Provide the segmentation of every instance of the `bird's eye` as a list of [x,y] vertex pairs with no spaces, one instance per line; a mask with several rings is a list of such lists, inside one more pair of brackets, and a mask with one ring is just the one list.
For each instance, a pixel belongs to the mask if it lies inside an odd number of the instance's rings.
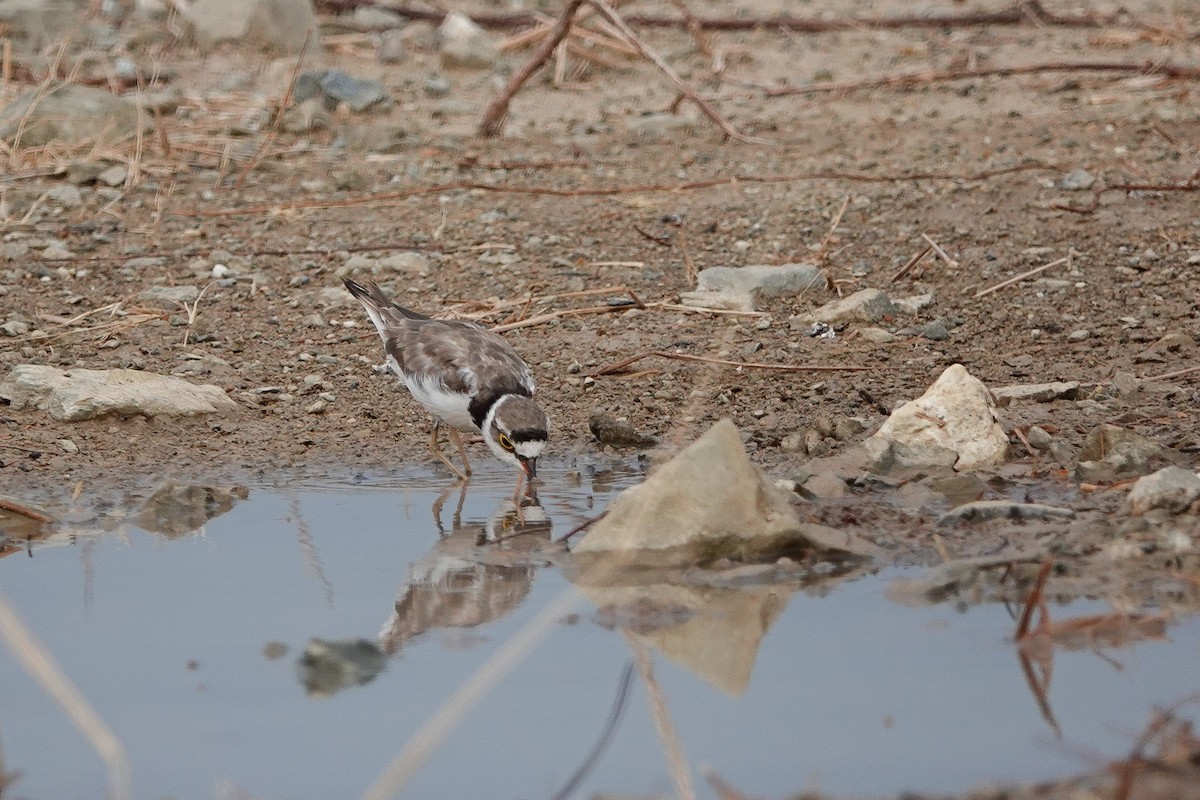
[[514,446],[510,438],[506,434],[500,433],[498,439],[499,443],[502,448],[508,451],[513,451]]

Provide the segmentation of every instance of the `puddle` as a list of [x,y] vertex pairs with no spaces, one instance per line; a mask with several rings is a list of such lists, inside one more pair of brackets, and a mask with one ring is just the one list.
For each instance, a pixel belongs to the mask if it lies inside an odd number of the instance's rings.
[[[136,508],[76,513],[64,530],[8,548],[0,563],[1,591],[122,741],[130,757],[135,797],[355,797],[364,793],[403,746],[477,670],[570,587],[552,540],[593,516],[638,474],[632,470],[576,472],[546,464],[541,512],[528,510],[522,536],[510,512],[511,475],[499,472],[474,479],[456,516],[456,492],[434,509],[443,481],[429,476],[345,485],[315,483],[219,491],[176,486],[141,499]],[[886,587],[916,570],[845,574],[821,570],[783,584],[659,586],[644,590],[587,585],[534,649],[473,708],[406,785],[404,797],[553,797],[570,780],[605,728],[629,665],[642,653],[612,737],[572,797],[678,795],[659,731],[662,702],[701,797],[713,796],[699,769],[710,769],[747,797],[784,797],[809,789],[856,796],[962,791],[985,782],[1024,782],[1088,772],[1128,753],[1155,705],[1165,706],[1197,691],[1200,622],[1191,616],[1169,622],[1164,637],[1110,649],[1056,649],[1048,692],[1038,699],[1011,641],[1015,613],[1001,605],[912,607],[888,601]],[[0,680],[6,688],[0,725],[2,769],[21,773],[11,790],[28,797],[98,796],[107,782],[101,760],[2,646]],[[1077,602],[1050,607],[1056,619],[1108,611],[1101,602]],[[5,524],[14,539],[33,535]]]

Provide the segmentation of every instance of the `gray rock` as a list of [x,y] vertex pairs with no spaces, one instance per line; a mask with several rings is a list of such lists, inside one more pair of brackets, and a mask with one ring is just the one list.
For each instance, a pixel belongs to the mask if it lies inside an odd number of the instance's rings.
[[27,364],[13,367],[6,381],[0,384],[0,398],[8,401],[14,410],[32,406],[46,411],[55,419],[72,422],[113,414],[124,416],[193,415],[235,411],[238,407],[219,386],[196,385],[178,378],[128,369],[98,370],[76,369],[65,371],[53,367]]
[[943,341],[949,338],[950,334],[945,324],[940,321],[933,321],[921,327],[918,332],[921,337],[934,341]]
[[1200,497],[1200,476],[1189,469],[1175,466],[1169,466],[1138,479],[1131,489],[1126,501],[1126,507],[1129,513],[1135,515],[1142,515],[1154,509],[1164,509],[1175,513],[1184,511]]
[[310,52],[318,50],[320,40],[315,12],[311,0],[196,0],[190,5],[187,20],[196,41],[202,48],[211,49],[219,42],[234,41],[250,43],[269,51],[288,54],[297,54],[307,45]]
[[382,109],[391,105],[391,96],[382,83],[376,80],[360,78],[336,69],[328,69],[307,72],[298,77],[294,91],[296,102],[301,103],[318,96],[324,98],[327,108],[334,108],[341,103],[345,103],[353,112],[358,113],[374,108]]
[[194,286],[186,285],[182,286],[153,286],[139,293],[138,299],[144,302],[155,302],[178,308],[178,304],[194,303],[199,297],[200,289]]
[[29,323],[22,320],[10,320],[0,325],[0,332],[9,337],[23,336],[29,333],[31,327]]
[[827,323],[852,322],[861,322],[876,323],[896,314],[897,309],[885,293],[877,289],[870,288],[859,291],[849,296],[826,304],[814,310],[811,315],[814,320]]
[[325,107],[325,99],[319,96],[309,98],[294,104],[285,111],[282,123],[285,130],[290,133],[302,133],[327,128],[329,123],[329,117]]
[[428,256],[418,251],[404,251],[377,259],[376,265],[381,269],[394,272],[417,273],[430,271],[431,266]]
[[619,420],[607,414],[593,414],[589,419],[589,430],[599,443],[619,447],[651,447],[658,444],[658,439],[654,436],[638,432],[627,422]]
[[65,184],[53,187],[47,194],[48,199],[57,204],[67,208],[76,208],[82,204],[82,193],[78,187],[70,184]]
[[[817,545],[802,534],[800,522],[786,494],[764,479],[747,455],[736,427],[728,418],[717,423],[699,439],[650,474],[646,481],[621,493],[573,551],[577,554],[617,554],[660,565],[706,562],[730,555],[743,560],[756,553],[771,556],[783,551]],[[833,556],[871,556],[875,548],[846,532],[837,532],[841,542]]]
[[716,267],[700,270],[696,287],[699,291],[747,293],[770,297],[799,295],[807,292],[824,290],[827,278],[824,272],[814,265],[799,263],[776,265],[754,265],[737,268],[731,267]]
[[451,11],[444,19],[437,32],[441,61],[444,66],[478,69],[489,69],[495,65],[499,59],[499,49],[486,31],[461,12]]
[[858,336],[867,342],[879,344],[888,344],[896,341],[898,337],[890,332],[878,327],[866,327],[858,330]]
[[21,146],[39,146],[55,141],[71,146],[86,139],[93,140],[97,144],[128,139],[136,135],[140,122],[146,130],[151,126],[146,119],[139,120],[139,114],[135,104],[101,89],[73,84],[61,84],[43,92],[36,88],[28,90],[0,112],[0,139],[11,143],[19,130]]
[[447,97],[452,91],[452,83],[446,76],[435,73],[427,77],[423,84],[423,90],[426,95],[430,97],[439,98]]
[[991,396],[984,384],[974,377],[959,363],[947,368],[922,397],[908,402],[891,414],[881,427],[867,442],[882,456],[890,450],[892,459],[897,459],[897,447],[886,448],[881,445],[888,442],[908,448],[907,459],[922,448],[935,448],[930,455],[936,459],[933,463],[944,463],[941,452],[950,451],[956,454],[955,469],[961,470],[993,465],[1002,462],[1007,451],[1008,437],[997,419]]
[[959,461],[959,454],[951,448],[931,443],[915,442],[899,442],[873,436],[863,442],[863,447],[867,455],[867,467],[872,472],[883,475],[899,470],[915,467],[942,467],[953,468]]
[[915,315],[934,304],[934,295],[930,293],[925,294],[896,299],[892,301],[896,308],[901,311],[910,315]]
[[958,524],[962,522],[980,522],[1001,519],[1024,521],[1063,519],[1073,518],[1076,513],[1073,509],[1030,503],[1022,503],[1000,500],[981,500],[963,504],[944,514],[938,521],[938,526],[946,526]]
[[377,57],[380,63],[389,64],[395,64],[402,63],[407,57],[407,47],[404,35],[398,30],[388,30],[381,34],[377,53]]
[[1095,179],[1086,169],[1078,168],[1068,173],[1061,178],[1059,182],[1059,188],[1066,191],[1080,191],[1089,189],[1094,183]]
[[1001,387],[992,390],[997,406],[1003,407],[1015,402],[1048,402],[1061,399],[1080,399],[1079,382],[1052,382],[1037,384],[1020,384]]
[[1081,482],[1109,482],[1148,474],[1163,465],[1182,461],[1181,454],[1130,430],[1109,424],[1102,424],[1090,431],[1080,451],[1074,473],[1075,480]]
[[78,41],[81,36],[86,39],[86,34],[83,29],[85,17],[80,11],[80,4],[74,0],[3,0],[0,4],[0,25],[5,31],[5,37],[16,42],[15,55],[23,56],[49,46],[59,44],[69,39]]
[[753,312],[755,309],[753,296],[748,292],[728,290],[720,291],[696,291],[682,292],[679,297],[681,305],[698,308],[709,308],[723,310]]
[[808,478],[799,489],[800,494],[810,499],[825,498],[837,498],[846,496],[848,492],[848,487],[845,481],[831,473],[821,473]]
[[1068,334],[1067,339],[1070,342],[1077,342],[1087,340],[1091,335],[1091,331],[1084,329],[1077,329]]

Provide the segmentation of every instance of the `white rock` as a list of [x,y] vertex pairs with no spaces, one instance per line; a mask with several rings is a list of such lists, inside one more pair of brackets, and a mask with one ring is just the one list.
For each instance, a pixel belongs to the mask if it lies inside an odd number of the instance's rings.
[[307,45],[310,53],[320,49],[316,15],[311,0],[196,0],[191,5],[187,16],[194,37],[199,45],[207,49],[222,41],[244,41],[253,43],[269,51],[291,54],[298,53]]
[[814,310],[811,317],[817,321],[831,323],[856,321],[874,323],[896,314],[898,310],[885,293],[877,289],[867,288],[846,297],[829,303]]
[[891,442],[902,446],[943,448],[958,454],[954,469],[965,470],[997,464],[1003,461],[1008,446],[1008,437],[997,419],[991,394],[983,383],[974,377],[959,363],[947,368],[925,394],[897,409],[868,441]]
[[491,68],[499,59],[499,50],[486,31],[461,12],[453,11],[447,14],[438,30],[438,38],[443,66],[483,69]]
[[[720,556],[722,545],[732,553],[778,550],[783,544],[817,546],[805,533],[788,496],[763,477],[746,454],[737,427],[727,418],[714,425],[705,434],[651,474],[646,481],[623,492],[574,550],[575,554],[632,553],[655,551],[656,556],[638,556],[639,560],[653,558],[655,564],[694,563],[698,556]],[[826,542],[818,549],[862,556],[873,554],[874,548],[846,531],[838,543]]]
[[1168,466],[1138,479],[1131,489],[1126,501],[1126,507],[1130,514],[1137,515],[1144,514],[1151,510],[1161,508],[1174,512],[1184,511],[1200,497],[1200,476],[1188,469],[1175,466]]
[[8,401],[14,410],[32,406],[46,411],[55,419],[71,422],[112,414],[124,416],[193,415],[232,411],[239,407],[219,386],[197,385],[178,378],[128,369],[98,370],[77,369],[65,371],[53,367],[36,365],[16,365],[11,371],[6,381],[0,384],[0,398]]

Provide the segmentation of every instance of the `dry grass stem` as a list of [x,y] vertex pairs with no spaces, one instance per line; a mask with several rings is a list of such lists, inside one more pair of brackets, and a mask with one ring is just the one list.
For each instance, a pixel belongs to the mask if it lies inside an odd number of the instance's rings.
[[1057,259],[1041,266],[1020,274],[988,288],[983,289],[976,292],[973,299],[977,299],[1038,274],[1048,269],[1070,262],[1072,257],[1070,253],[1067,256]]
[[[0,497],[0,510],[9,512],[43,524],[52,524],[54,519],[45,513],[10,498]],[[39,452],[37,449],[1,442],[0,446],[27,452]]]
[[598,377],[622,371],[632,364],[649,357],[659,357],[669,359],[691,361],[748,369],[788,372],[825,371],[869,371],[871,367],[855,366],[803,365],[769,364],[742,362],[710,357],[664,351],[648,351],[599,368],[588,375]]
[[960,262],[950,257],[931,237],[924,233],[920,234],[933,250],[949,267],[954,268],[958,267]]
[[930,244],[916,254],[899,270],[892,276],[890,282],[893,283],[910,273],[923,258],[928,254],[933,251],[933,246]]
[[685,758],[681,742],[670,716],[664,694],[654,675],[652,662],[645,646],[626,630],[625,637],[634,653],[639,673],[646,688],[652,715],[674,784],[678,800],[695,800],[696,796],[690,769]]
[[108,800],[129,800],[132,796],[130,765],[123,744],[101,718],[79,690],[61,670],[53,656],[24,624],[6,598],[0,595],[0,634],[14,657],[67,715],[104,761],[108,775]]
[[362,800],[386,800],[395,797],[448,736],[483,697],[490,693],[557,625],[564,615],[569,613],[578,601],[579,595],[573,587],[568,587],[552,600],[499,648],[425,723],[407,742],[362,796]]

